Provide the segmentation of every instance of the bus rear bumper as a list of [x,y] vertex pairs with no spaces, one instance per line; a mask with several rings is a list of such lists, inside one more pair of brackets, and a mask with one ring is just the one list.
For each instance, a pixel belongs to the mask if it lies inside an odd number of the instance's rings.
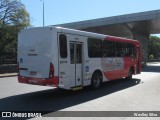
[[36,85],[49,86],[58,87],[59,83],[59,78],[60,77],[56,76],[52,78],[39,78],[25,77],[18,75],[18,82],[21,83],[31,84]]

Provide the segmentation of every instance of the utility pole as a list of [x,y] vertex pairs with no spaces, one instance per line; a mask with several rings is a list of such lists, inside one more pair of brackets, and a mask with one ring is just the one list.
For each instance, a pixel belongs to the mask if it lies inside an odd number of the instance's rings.
[[43,2],[43,28],[45,24],[44,11],[44,0],[40,0]]
[[45,24],[44,15],[44,0],[43,1],[43,28]]

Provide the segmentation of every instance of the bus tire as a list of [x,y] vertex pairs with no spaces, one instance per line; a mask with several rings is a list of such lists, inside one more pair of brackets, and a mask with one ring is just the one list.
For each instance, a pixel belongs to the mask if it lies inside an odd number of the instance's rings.
[[99,72],[95,72],[92,77],[91,82],[91,86],[94,90],[95,89],[99,88],[102,84],[102,74]]
[[132,78],[133,70],[131,69],[129,69],[128,74],[128,76],[124,78],[127,80],[131,80]]

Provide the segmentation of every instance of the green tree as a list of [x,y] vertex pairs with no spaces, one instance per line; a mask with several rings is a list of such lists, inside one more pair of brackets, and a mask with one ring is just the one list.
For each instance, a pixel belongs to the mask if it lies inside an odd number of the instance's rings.
[[152,55],[155,57],[153,58],[160,58],[160,38],[156,36],[150,36],[148,47],[148,54],[149,56]]
[[30,25],[30,19],[29,14],[26,10],[24,5],[18,0],[0,0],[0,53],[5,52],[16,52],[17,50],[17,42],[18,32],[23,29]]
[[151,53],[151,55],[149,55],[149,59],[152,59],[150,60],[154,59],[154,57]]

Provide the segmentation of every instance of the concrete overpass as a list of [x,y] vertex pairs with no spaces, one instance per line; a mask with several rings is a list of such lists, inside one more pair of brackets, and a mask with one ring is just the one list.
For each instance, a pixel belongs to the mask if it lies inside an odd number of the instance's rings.
[[143,55],[143,61],[146,61],[147,59],[147,51],[148,41],[150,34],[155,34],[160,33],[160,10],[153,10],[155,11],[151,11],[136,13],[123,15],[110,17],[96,19],[83,21],[70,23],[55,25],[56,26],[60,26],[68,28],[76,29],[86,31],[104,34],[116,36],[125,37],[130,37],[134,39],[138,40],[142,43]]

